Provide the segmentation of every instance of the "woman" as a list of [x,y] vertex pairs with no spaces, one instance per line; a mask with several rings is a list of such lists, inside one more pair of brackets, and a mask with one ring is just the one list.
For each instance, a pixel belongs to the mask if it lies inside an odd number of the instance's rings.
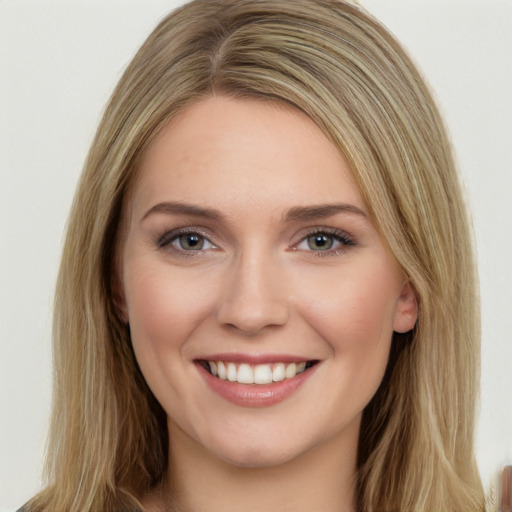
[[374,20],[353,4],[331,1],[202,1],[194,1],[166,18],[144,44],[124,74],[108,106],[89,155],[73,207],[57,290],[55,317],[55,391],[48,462],[49,486],[26,506],[28,511],[187,510],[346,510],[389,511],[483,510],[483,498],[472,447],[478,360],[478,313],[474,262],[467,216],[443,124],[423,81],[397,42]]

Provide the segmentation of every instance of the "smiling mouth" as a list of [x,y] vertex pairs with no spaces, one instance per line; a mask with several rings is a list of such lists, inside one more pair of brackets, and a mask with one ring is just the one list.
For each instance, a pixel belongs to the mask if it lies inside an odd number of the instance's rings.
[[202,360],[198,362],[212,375],[221,380],[240,383],[241,384],[256,384],[263,385],[290,379],[306,371],[319,362],[317,360],[287,363],[281,362],[266,364],[259,364],[253,365],[245,363],[240,363],[217,361],[210,361]]

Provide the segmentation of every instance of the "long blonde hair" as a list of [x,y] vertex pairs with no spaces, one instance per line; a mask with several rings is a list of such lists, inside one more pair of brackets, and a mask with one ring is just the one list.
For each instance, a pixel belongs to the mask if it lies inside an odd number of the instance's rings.
[[116,249],[123,198],[137,171],[140,157],[165,124],[186,106],[211,94],[272,99],[292,105],[312,118],[349,162],[376,225],[416,292],[420,313],[415,330],[407,335],[395,335],[386,375],[379,390],[364,412],[358,459],[358,511],[481,511],[485,503],[473,453],[475,403],[479,379],[479,314],[471,232],[447,135],[428,89],[405,52],[385,28],[355,4],[332,0],[196,0],[166,17],[146,41],[124,73],[108,105],[89,154],[71,212],[56,293],[54,329],[54,398],[46,471],[48,486],[29,503],[29,510],[49,512],[107,512],[137,506],[137,498],[158,484],[166,471],[167,437],[164,413],[146,385],[133,355],[128,329],[116,315]]

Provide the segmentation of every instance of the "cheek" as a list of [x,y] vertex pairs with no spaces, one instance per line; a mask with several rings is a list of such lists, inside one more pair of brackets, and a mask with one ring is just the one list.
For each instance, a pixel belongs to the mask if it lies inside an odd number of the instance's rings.
[[210,313],[213,301],[212,293],[213,285],[206,290],[194,284],[199,282],[186,273],[173,271],[172,267],[154,259],[134,259],[125,267],[124,278],[126,303],[132,343],[137,362],[148,385],[159,402],[169,415],[185,421],[184,411],[190,405],[187,399],[188,388],[187,384],[195,372],[195,366],[187,359],[187,349],[189,341],[198,327]]
[[310,325],[329,345],[332,356],[329,388],[333,390],[331,397],[333,408],[343,404],[344,410],[349,410],[355,414],[362,411],[375,393],[382,379],[387,365],[393,330],[393,325],[398,281],[395,274],[388,269],[381,269],[377,266],[373,268],[368,268],[334,275],[324,281],[320,279],[316,280],[315,299],[309,302],[309,307],[304,303],[302,310]]
[[315,288],[309,287],[315,293],[309,293],[309,299],[305,300],[302,307],[303,315],[307,317],[310,324],[328,340],[334,351],[341,349],[347,349],[362,350],[377,346],[380,342],[389,340],[392,335],[397,293],[395,280],[390,272],[368,271],[341,272],[324,280],[315,280]]
[[211,286],[206,289],[195,284],[202,281],[179,272],[173,272],[169,265],[154,263],[147,265],[141,262],[125,269],[125,293],[132,340],[136,352],[140,353],[144,350],[153,351],[159,353],[169,350],[181,350],[196,327],[209,312],[214,301],[212,294],[215,287]]

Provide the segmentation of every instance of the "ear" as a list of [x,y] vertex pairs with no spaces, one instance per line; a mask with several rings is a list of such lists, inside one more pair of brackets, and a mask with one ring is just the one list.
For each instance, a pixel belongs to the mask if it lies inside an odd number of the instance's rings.
[[[113,259],[111,283],[112,300],[115,312],[122,323],[127,324],[129,323],[129,319],[125,293],[123,279],[123,261],[122,254],[121,243],[118,239],[115,249]],[[122,238],[120,234],[118,238]]]
[[119,224],[114,238],[111,285],[112,299],[115,312],[121,322],[127,325],[129,324],[129,318],[123,279],[124,269],[124,254],[129,220],[124,209],[124,201],[123,199],[121,208]]
[[415,292],[409,281],[405,281],[403,285],[396,303],[395,315],[393,325],[394,332],[405,333],[413,329],[416,323],[418,316],[418,304]]
[[124,324],[128,324],[128,314],[124,292],[122,285],[119,280],[115,277],[112,291],[113,293],[113,303],[115,311],[120,319]]
[[113,298],[112,298],[115,311],[122,323],[128,324],[128,313],[123,285],[117,271],[116,274],[113,278],[112,289]]

